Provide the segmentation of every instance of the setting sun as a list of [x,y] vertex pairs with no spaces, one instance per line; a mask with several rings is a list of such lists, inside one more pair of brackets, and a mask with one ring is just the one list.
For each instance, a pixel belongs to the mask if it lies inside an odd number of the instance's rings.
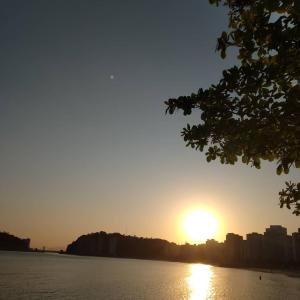
[[202,243],[209,239],[214,238],[217,232],[218,224],[217,220],[210,212],[202,210],[196,210],[186,215],[183,222],[183,230],[188,242],[195,243]]

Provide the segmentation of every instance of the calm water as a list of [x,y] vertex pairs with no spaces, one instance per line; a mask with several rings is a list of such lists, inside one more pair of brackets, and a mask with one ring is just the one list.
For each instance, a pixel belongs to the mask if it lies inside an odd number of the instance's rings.
[[[95,299],[149,299],[153,300],[166,299],[239,299],[300,299],[300,278],[292,278],[279,274],[260,273],[251,271],[221,268],[198,264],[189,264],[153,261],[125,259],[103,258],[69,256],[56,254],[10,252],[0,251],[0,300],[21,299],[80,299],[84,300]],[[262,280],[259,280],[259,275],[262,275]]]

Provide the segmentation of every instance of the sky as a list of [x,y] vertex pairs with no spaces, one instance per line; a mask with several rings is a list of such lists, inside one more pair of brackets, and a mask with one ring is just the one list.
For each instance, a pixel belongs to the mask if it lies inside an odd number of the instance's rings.
[[220,33],[227,28],[227,17],[225,8],[216,8],[201,0],[130,0],[44,1],[2,0],[0,19],[0,229],[22,237],[31,237],[31,246],[62,249],[80,235],[101,230],[150,237],[157,237],[184,244],[186,237],[182,234],[181,219],[189,211],[198,208],[212,212],[219,221],[219,230],[215,238],[223,242],[226,232],[234,232],[243,235],[254,231],[261,232],[272,223],[287,226],[289,234],[299,227],[300,219],[287,210],[279,208],[278,192],[283,188],[286,180],[299,180],[299,171],[294,170],[288,175],[276,176],[276,163],[264,163],[260,171],[245,165],[225,166],[217,162],[207,163],[204,154],[186,147],[179,133],[187,122],[197,122],[200,115],[197,111],[189,119],[180,115],[165,115],[165,100],[194,92],[219,80],[223,70],[236,63],[234,52],[224,61],[215,51],[216,40]]

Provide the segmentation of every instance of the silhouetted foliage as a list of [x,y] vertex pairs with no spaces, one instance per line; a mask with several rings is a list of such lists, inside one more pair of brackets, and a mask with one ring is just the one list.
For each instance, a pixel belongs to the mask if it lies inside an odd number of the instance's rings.
[[296,215],[300,215],[300,183],[296,184],[291,182],[286,182],[286,189],[284,189],[279,193],[280,197],[280,204],[282,208],[285,204],[285,206],[290,209],[292,204],[294,207],[294,212]]
[[[240,156],[243,163],[248,164],[259,169],[261,165],[261,160],[277,161],[277,174],[288,173],[291,167],[300,168],[300,13],[300,0],[210,0],[211,4],[227,6],[229,10],[229,32],[223,32],[218,39],[216,50],[220,52],[222,58],[226,58],[226,52],[229,47],[237,47],[240,64],[223,71],[223,77],[218,83],[206,89],[199,88],[198,93],[171,99],[165,102],[167,106],[166,113],[172,114],[177,110],[182,110],[184,115],[189,115],[194,110],[198,110],[201,115],[200,123],[192,126],[188,124],[181,132],[186,145],[201,151],[205,151],[207,162],[218,158],[222,164],[235,164]],[[300,215],[299,185],[287,183],[286,188],[280,194],[280,201],[281,207],[293,208],[293,214]]]

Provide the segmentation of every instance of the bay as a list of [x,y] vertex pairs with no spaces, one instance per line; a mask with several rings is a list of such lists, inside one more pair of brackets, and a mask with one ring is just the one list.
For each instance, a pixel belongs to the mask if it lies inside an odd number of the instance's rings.
[[111,300],[124,299],[188,299],[192,300],[209,299],[226,299],[230,300],[241,299],[253,299],[257,300],[264,299],[300,299],[300,279],[291,277],[278,273],[264,273],[255,271],[229,268],[224,268],[201,264],[194,264],[158,261],[113,258],[73,256],[51,253],[33,253],[0,251],[0,300],[68,299],[82,300],[99,299]]

